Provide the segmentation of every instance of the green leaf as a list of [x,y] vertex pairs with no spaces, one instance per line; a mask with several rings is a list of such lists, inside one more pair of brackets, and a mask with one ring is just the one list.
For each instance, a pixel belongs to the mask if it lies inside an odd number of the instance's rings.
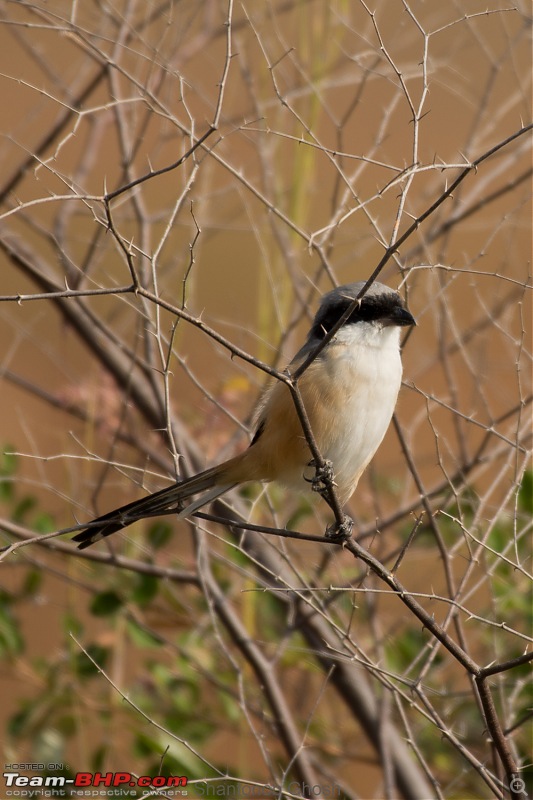
[[121,597],[115,591],[104,591],[95,596],[91,604],[90,609],[92,614],[99,617],[108,616],[116,612],[123,604]]
[[[84,652],[77,653],[73,662],[73,668],[77,676],[81,678],[86,678],[93,677],[98,674],[98,667],[104,669],[109,659],[110,651],[109,649],[96,644],[91,644],[85,648],[89,656]],[[91,659],[95,660],[96,664]]]
[[37,533],[46,534],[58,529],[53,518],[51,515],[45,512],[39,512],[35,518],[33,522],[32,527]]
[[29,569],[24,578],[21,590],[21,597],[26,598],[35,596],[39,590],[42,584],[43,572],[37,569]]
[[32,715],[32,706],[30,703],[26,702],[22,708],[10,717],[7,728],[9,735],[15,738],[25,735],[30,720]]
[[13,656],[18,655],[24,650],[24,641],[20,632],[20,626],[17,619],[13,615],[7,604],[5,604],[0,607],[0,656]]
[[163,734],[157,739],[141,733],[136,736],[134,745],[137,758],[154,756],[153,762],[147,766],[147,774],[157,774],[178,776],[183,775],[187,776],[189,780],[196,780],[201,777],[211,777],[211,770],[182,743],[169,739],[167,735]]
[[218,698],[221,703],[225,719],[236,724],[237,724],[241,716],[241,710],[238,702],[230,695],[223,691],[219,691]]
[[157,521],[152,524],[148,530],[148,539],[152,547],[156,550],[166,545],[173,532],[172,526],[168,523],[160,521]]
[[83,634],[84,628],[82,623],[79,618],[75,616],[72,612],[68,611],[64,614],[63,621],[63,628],[66,634],[70,636],[72,633],[77,639]]
[[12,517],[15,522],[23,523],[28,513],[36,506],[37,502],[36,498],[31,495],[26,495],[18,501],[13,511]]
[[132,601],[144,608],[153,600],[157,593],[159,588],[159,579],[152,575],[141,574],[136,577],[136,583],[132,591]]
[[161,641],[149,631],[140,626],[136,621],[131,619],[127,621],[127,629],[133,643],[140,647],[152,647],[161,645]]
[[10,592],[9,592],[0,586],[0,609],[4,606],[13,602],[15,596]]
[[498,553],[503,552],[509,541],[509,533],[508,529],[504,529],[501,525],[495,524],[487,539],[487,545]]
[[5,478],[0,475],[0,502],[12,502],[14,495],[14,487],[12,482],[9,478]]
[[54,729],[60,733],[65,739],[70,739],[75,735],[77,722],[74,714],[65,713],[55,718],[54,723]]
[[[410,629],[402,633],[398,632],[393,642],[386,647],[388,666],[396,671],[401,672],[407,668],[426,646],[428,638],[427,632],[423,629]],[[436,663],[442,663],[442,656],[437,655],[435,659]]]
[[11,477],[16,473],[17,467],[17,456],[12,452],[15,448],[12,446],[6,444],[0,453],[0,477],[5,478]]
[[108,748],[106,744],[100,744],[93,753],[90,760],[90,767],[93,772],[100,772],[104,771],[104,768],[108,754]]

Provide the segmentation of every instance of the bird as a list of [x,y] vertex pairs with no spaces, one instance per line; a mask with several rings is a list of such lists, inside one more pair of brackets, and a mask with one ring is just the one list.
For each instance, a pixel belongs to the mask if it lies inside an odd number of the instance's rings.
[[[344,506],[353,493],[362,474],[380,445],[392,418],[402,379],[400,329],[417,324],[398,291],[378,282],[372,283],[362,295],[367,283],[360,281],[339,286],[323,296],[304,344],[285,370],[289,378],[304,362],[310,361],[297,380],[300,395],[318,451],[326,465],[330,466],[333,484],[340,504]],[[255,416],[255,433],[247,449],[222,463],[98,517],[72,538],[81,550],[143,518],[175,513],[180,518],[188,517],[210,502],[237,486],[250,482],[276,482],[288,488],[304,491],[317,487],[321,480],[309,478],[314,460],[289,388],[285,382],[278,379],[270,383],[258,405]],[[348,316],[328,341],[327,336],[344,314]]]

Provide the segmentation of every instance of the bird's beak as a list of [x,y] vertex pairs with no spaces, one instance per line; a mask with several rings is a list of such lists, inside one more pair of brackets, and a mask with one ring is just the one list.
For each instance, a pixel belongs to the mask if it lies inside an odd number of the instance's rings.
[[410,312],[405,308],[398,306],[394,308],[394,309],[390,317],[390,324],[400,326],[415,326],[417,325],[416,321]]

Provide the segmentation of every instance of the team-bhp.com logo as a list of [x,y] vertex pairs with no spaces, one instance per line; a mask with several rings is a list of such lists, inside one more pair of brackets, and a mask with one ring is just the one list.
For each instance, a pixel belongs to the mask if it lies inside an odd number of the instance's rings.
[[8,797],[24,797],[29,796],[30,792],[21,790],[34,790],[31,794],[34,798],[37,794],[36,789],[46,790],[53,789],[99,788],[99,787],[114,788],[134,787],[139,788],[159,788],[185,787],[188,779],[184,776],[135,776],[128,772],[111,772],[101,773],[79,772],[72,778],[67,778],[63,776],[28,776],[15,772],[3,772]]

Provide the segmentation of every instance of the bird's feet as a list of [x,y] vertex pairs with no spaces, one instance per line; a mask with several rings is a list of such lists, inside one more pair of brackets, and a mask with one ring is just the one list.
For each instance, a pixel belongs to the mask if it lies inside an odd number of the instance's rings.
[[328,526],[325,533],[326,538],[332,541],[338,542],[350,539],[352,530],[355,522],[348,515],[343,515],[343,519],[341,523],[335,522]]
[[309,480],[312,490],[323,496],[327,493],[330,488],[335,485],[334,480],[334,475],[332,462],[326,459],[321,466],[316,467],[313,459],[308,465],[315,468],[314,476]]
[[[334,474],[332,462],[328,460],[324,460],[323,464],[317,467],[314,460],[309,462],[308,466],[314,468],[314,474],[312,478],[305,478],[311,485],[312,490],[318,493],[328,504],[332,509],[336,515],[340,512],[336,498],[331,496],[331,490],[336,486],[334,478]],[[335,522],[328,526],[325,533],[326,538],[332,541],[339,542],[347,540],[351,537],[351,533],[354,525],[353,519],[343,513],[342,518],[342,522]]]

